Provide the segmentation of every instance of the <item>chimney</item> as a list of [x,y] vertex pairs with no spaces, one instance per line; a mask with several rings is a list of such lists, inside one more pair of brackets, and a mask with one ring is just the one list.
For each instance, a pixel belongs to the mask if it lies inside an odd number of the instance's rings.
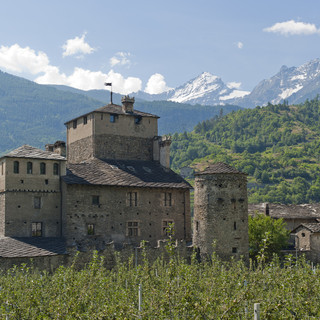
[[170,146],[172,141],[170,136],[164,136],[159,139],[160,155],[160,164],[164,167],[168,169],[170,168]]
[[58,154],[64,157],[66,157],[66,143],[63,141],[56,141],[53,146],[53,152]]
[[46,144],[45,146],[45,150],[48,151],[53,152],[54,145],[52,144]]
[[126,113],[132,113],[133,111],[133,105],[135,101],[135,99],[134,97],[130,98],[129,95],[127,95],[121,98],[122,106],[122,110]]

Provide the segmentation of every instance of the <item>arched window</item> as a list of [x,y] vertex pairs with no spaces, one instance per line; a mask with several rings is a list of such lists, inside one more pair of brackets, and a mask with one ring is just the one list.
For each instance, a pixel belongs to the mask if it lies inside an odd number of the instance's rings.
[[18,172],[19,174],[19,161],[14,161],[14,163],[13,172],[17,174]]
[[59,175],[59,164],[58,163],[54,163],[53,166],[53,174],[55,175]]
[[33,166],[32,162],[27,162],[27,174],[32,174],[33,172]]
[[46,164],[42,162],[40,164],[40,174],[44,174],[42,175],[46,174]]

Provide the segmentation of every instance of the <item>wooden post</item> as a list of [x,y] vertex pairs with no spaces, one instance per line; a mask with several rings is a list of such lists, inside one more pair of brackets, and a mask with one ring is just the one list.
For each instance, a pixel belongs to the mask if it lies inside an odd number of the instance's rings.
[[260,320],[260,303],[255,303],[254,306],[254,320]]

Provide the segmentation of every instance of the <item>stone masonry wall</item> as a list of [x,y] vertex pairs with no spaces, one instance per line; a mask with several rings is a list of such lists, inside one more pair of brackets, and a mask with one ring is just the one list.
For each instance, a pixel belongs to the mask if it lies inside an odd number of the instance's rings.
[[67,149],[67,158],[69,163],[79,163],[79,162],[87,160],[93,157],[94,153],[93,142],[93,138],[94,137],[91,136],[84,138],[68,144]]
[[5,218],[5,195],[4,193],[0,193],[0,237],[3,236],[4,236],[5,228],[4,230]]
[[94,156],[103,159],[144,160],[150,161],[153,160],[153,140],[149,138],[134,137],[134,138],[125,136],[115,135],[102,134],[94,136]]
[[[64,225],[64,235],[67,240],[68,245],[82,244],[85,245],[90,244],[104,247],[105,243],[112,241],[116,243],[127,243],[136,244],[143,240],[148,240],[152,245],[156,245],[158,239],[162,239],[167,237],[163,231],[163,227],[166,222],[174,222],[175,226],[175,238],[180,239],[191,240],[191,230],[189,196],[189,190],[163,189],[131,188],[109,187],[105,186],[75,185],[67,185],[65,204],[66,215]],[[172,206],[164,206],[164,192],[172,193]],[[134,202],[130,207],[129,198],[130,191],[133,197],[137,193],[137,207]],[[88,234],[88,225],[93,225],[94,231],[93,235]],[[99,197],[99,204],[92,204],[93,196]],[[135,222],[131,227],[138,230],[129,230],[128,222]]]
[[248,209],[246,179],[246,175],[236,174],[216,174],[214,175],[204,175],[196,176],[195,182],[194,225],[193,244],[198,247],[203,255],[211,255],[213,251],[213,243],[215,246],[215,251],[221,258],[226,259],[243,256],[248,259]]

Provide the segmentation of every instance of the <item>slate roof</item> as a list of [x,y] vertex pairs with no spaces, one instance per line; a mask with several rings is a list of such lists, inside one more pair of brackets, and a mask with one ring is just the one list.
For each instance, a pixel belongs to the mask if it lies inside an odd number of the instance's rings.
[[5,237],[0,239],[0,257],[5,258],[33,257],[44,256],[50,256],[66,254],[66,249],[65,242],[60,238],[51,238],[39,237],[21,238]]
[[[320,219],[320,203],[308,204],[298,204],[300,205],[290,204],[286,205],[284,204],[280,204],[268,203],[270,216],[275,218],[294,219]],[[254,215],[256,212],[261,213],[265,213],[265,206],[264,202],[259,204],[248,204],[248,211],[250,215]]]
[[300,225],[291,232],[291,233],[295,233],[299,228],[300,230],[302,226],[303,227],[309,230],[313,233],[319,233],[320,231],[320,223],[304,223]]
[[155,118],[159,118],[159,116],[149,113],[144,112],[134,109],[134,111],[133,112],[129,112],[127,113],[123,111],[122,106],[114,104],[109,104],[104,106],[90,112],[77,117],[72,119],[72,120],[67,121],[65,124],[67,124],[74,120],[79,118],[90,114],[96,112],[104,113],[121,115],[136,116],[151,117]]
[[47,160],[66,160],[66,158],[56,153],[48,151],[45,151],[28,145],[24,145],[2,156],[3,157],[24,158],[49,159]]
[[103,160],[94,158],[79,164],[69,164],[68,167],[66,176],[62,177],[64,181],[68,184],[102,185],[109,186],[136,187],[172,188],[180,188],[187,189],[192,188],[190,184],[172,170],[163,168],[159,163],[152,161],[122,160]]
[[221,162],[217,162],[219,163],[211,164],[202,171],[196,172],[195,175],[212,174],[241,174],[245,175],[247,174],[240,171],[239,171],[229,165],[226,164]]

